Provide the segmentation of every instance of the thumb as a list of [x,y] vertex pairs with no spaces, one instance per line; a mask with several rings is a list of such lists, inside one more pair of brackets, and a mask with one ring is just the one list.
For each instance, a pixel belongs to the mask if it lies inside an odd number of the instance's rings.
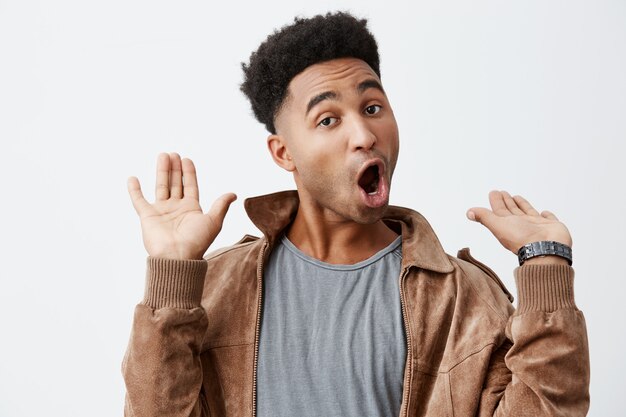
[[215,200],[211,207],[206,215],[212,218],[215,223],[221,228],[223,221],[228,210],[230,206],[238,197],[233,193],[227,193]]
[[489,228],[496,216],[491,210],[485,208],[479,207],[473,207],[467,211],[466,215],[470,220],[478,222]]

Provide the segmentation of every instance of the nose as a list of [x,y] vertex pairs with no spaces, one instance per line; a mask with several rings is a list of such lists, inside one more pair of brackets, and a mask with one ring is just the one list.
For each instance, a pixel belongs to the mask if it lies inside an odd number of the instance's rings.
[[377,143],[377,138],[368,121],[363,118],[358,118],[352,122],[350,136],[351,148],[354,150],[369,150]]

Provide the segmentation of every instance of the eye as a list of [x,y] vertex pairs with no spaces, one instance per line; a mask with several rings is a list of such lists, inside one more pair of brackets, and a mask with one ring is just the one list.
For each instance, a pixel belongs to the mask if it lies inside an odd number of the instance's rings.
[[367,107],[366,106],[365,113],[372,115],[377,113],[383,108],[379,105],[371,105]]
[[327,127],[337,122],[337,118],[333,117],[327,117],[323,119],[318,123],[318,126],[322,126]]

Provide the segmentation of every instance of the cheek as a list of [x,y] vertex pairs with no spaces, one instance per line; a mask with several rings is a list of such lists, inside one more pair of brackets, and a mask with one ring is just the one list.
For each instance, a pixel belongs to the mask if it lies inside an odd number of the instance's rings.
[[389,142],[390,150],[392,155],[395,155],[394,159],[397,159],[398,151],[399,153],[399,134],[397,125],[394,123],[390,123],[388,132],[393,132],[390,136]]
[[300,155],[299,163],[297,163],[297,171],[301,181],[308,188],[322,194],[338,194],[344,189],[346,180],[349,176],[347,174],[339,153],[326,149],[311,150]]
[[321,140],[316,142],[315,143],[315,138],[309,138],[309,144],[305,146],[299,146],[293,150],[292,155],[299,171],[323,172],[336,169],[339,152]]
[[397,160],[399,152],[399,141],[397,137],[393,145],[394,161],[394,162]]
[[297,167],[299,174],[310,181],[326,181],[327,179],[336,175],[338,168],[331,155],[323,153],[310,153],[299,160]]

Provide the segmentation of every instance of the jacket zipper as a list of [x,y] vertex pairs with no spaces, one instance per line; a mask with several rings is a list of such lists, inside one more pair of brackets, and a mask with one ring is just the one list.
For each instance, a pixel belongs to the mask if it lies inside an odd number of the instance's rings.
[[410,330],[406,310],[406,305],[404,293],[404,279],[408,273],[410,266],[407,266],[403,271],[399,279],[401,305],[405,329],[407,341],[407,358],[408,370],[403,387],[403,401],[404,406],[401,410],[400,417],[407,416],[408,414],[408,407],[410,386],[412,379],[412,347]]
[[262,292],[262,274],[265,252],[268,246],[268,242],[266,240],[260,252],[257,264],[257,281],[258,291],[257,316],[255,338],[254,364],[253,375],[252,414],[256,417],[256,397],[257,375],[258,352],[259,348],[259,342],[260,326],[261,314]]

